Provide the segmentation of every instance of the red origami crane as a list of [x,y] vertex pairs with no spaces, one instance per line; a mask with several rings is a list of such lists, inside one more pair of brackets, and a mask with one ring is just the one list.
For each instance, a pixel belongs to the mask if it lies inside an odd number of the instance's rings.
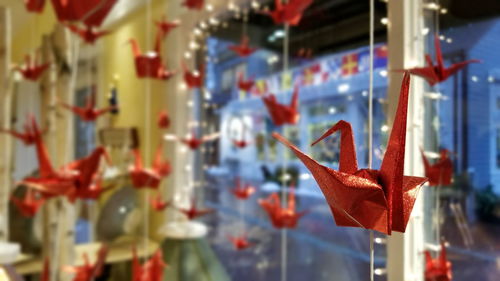
[[233,191],[231,191],[236,198],[240,200],[245,200],[247,199],[256,192],[256,188],[253,186],[249,184],[242,184],[240,178],[236,178],[236,187],[231,190]]
[[[33,128],[31,124],[33,124],[34,120],[34,116],[30,114],[26,119],[24,124],[23,127],[24,128],[24,132],[19,132],[15,130],[10,130],[0,129],[0,133],[7,133],[16,138],[22,141],[25,145],[29,146],[34,144],[36,140],[36,135]],[[44,133],[43,131],[42,134]]]
[[184,80],[186,84],[189,89],[197,88],[201,88],[203,86],[204,76],[205,74],[204,65],[201,66],[199,71],[195,70],[196,71],[189,71],[184,61],[182,64],[184,75]]
[[100,31],[95,31],[93,27],[91,26],[86,26],[85,28],[81,28],[75,25],[69,24],[65,25],[74,33],[78,35],[83,41],[89,44],[93,44],[97,41],[96,40],[103,36],[107,35],[111,32],[106,30]]
[[36,191],[30,188],[27,188],[23,199],[20,199],[13,196],[12,195],[11,200],[16,206],[22,215],[26,217],[33,217],[38,211],[45,201],[45,199]]
[[38,60],[38,55],[36,55],[34,60],[32,59],[30,55],[26,55],[25,58],[25,63],[23,67],[17,66],[13,69],[16,71],[19,71],[25,79],[33,81],[37,81],[41,76],[45,70],[49,67],[50,63],[40,64],[38,63],[39,59]]
[[96,103],[96,90],[93,86],[92,91],[86,99],[86,103],[85,107],[72,106],[66,103],[60,102],[63,107],[71,111],[75,114],[79,116],[82,121],[89,122],[93,122],[103,115],[118,108],[115,106],[109,106],[105,108],[99,109],[95,109]]
[[425,271],[425,281],[452,281],[452,264],[447,260],[446,249],[443,241],[441,244],[441,253],[437,259],[433,259],[429,251],[425,251],[426,268]]
[[183,0],[185,1],[181,4],[184,6],[188,8],[188,9],[195,10],[202,10],[204,5],[204,1],[206,0]]
[[162,154],[163,148],[161,144],[160,144],[157,149],[153,163],[151,169],[144,168],[141,155],[138,149],[132,150],[135,157],[135,162],[134,166],[130,167],[129,171],[132,182],[135,188],[143,188],[147,187],[155,189],[159,186],[161,179],[166,176],[171,172],[171,167],[168,161],[163,161]]
[[83,1],[79,0],[52,0],[53,7],[59,21],[63,22],[70,21],[83,21],[84,24],[90,26],[100,26],[117,1],[118,0],[87,0]]
[[[95,200],[99,199],[102,194],[103,193],[111,189],[111,186],[107,187],[103,187],[101,179],[100,178],[97,180],[87,188],[78,188],[77,190],[74,198],[78,198],[84,200]],[[70,198],[70,201],[74,202],[74,199]]]
[[411,68],[407,70],[412,74],[419,76],[423,78],[432,86],[446,80],[467,65],[471,63],[479,63],[479,60],[469,60],[461,62],[454,64],[447,68],[444,66],[444,62],[440,45],[440,40],[438,35],[435,35],[435,43],[436,61],[436,65],[432,60],[429,54],[426,55],[426,59],[428,66],[424,67]]
[[242,73],[239,73],[237,83],[239,90],[247,92],[251,92],[250,91],[256,82],[252,79],[245,80]]
[[99,250],[97,254],[97,258],[95,263],[91,264],[89,260],[88,256],[85,252],[83,256],[84,260],[84,264],[81,266],[64,266],[64,270],[68,272],[75,273],[73,281],[90,281],[97,277],[99,277],[102,273],[106,258],[108,250],[106,246],[102,246]]
[[295,87],[292,97],[291,103],[289,106],[278,103],[276,99],[275,95],[268,95],[263,97],[262,99],[268,111],[273,122],[277,126],[281,126],[285,124],[297,124],[300,118],[300,114],[298,110],[298,89],[299,88]]
[[295,228],[297,225],[299,219],[309,212],[308,211],[296,212],[296,204],[294,188],[292,187],[289,192],[288,205],[287,207],[282,207],[278,193],[272,193],[268,198],[264,199],[259,199],[258,203],[265,210],[269,217],[273,226],[276,228]]
[[[95,149],[87,156],[75,161],[68,164],[65,167],[66,170],[77,171],[77,174],[74,179],[75,181],[76,193],[86,194],[92,186],[96,175],[99,168],[101,159],[104,158],[108,164],[111,164],[111,160],[108,153],[104,147],[100,146]],[[89,193],[92,194],[93,192]]]
[[170,118],[168,114],[165,110],[164,110],[159,113],[157,121],[157,124],[160,129],[167,129],[170,125]]
[[178,208],[179,211],[186,215],[189,220],[192,220],[199,217],[209,214],[213,213],[215,211],[212,209],[198,209],[197,206],[196,202],[193,198],[191,205],[192,206],[188,209],[182,208]]
[[177,20],[173,21],[168,21],[166,20],[166,16],[164,15],[160,21],[157,21],[155,22],[158,28],[162,31],[162,35],[165,37],[166,36],[174,29],[179,26],[180,22],[180,21]]
[[344,121],[340,121],[319,138],[313,145],[337,131],[341,131],[339,170],[334,170],[322,165],[302,152],[295,146],[278,134],[272,134],[276,138],[290,148],[311,172],[323,193],[333,213],[337,225],[342,226],[361,227],[389,234],[393,231],[404,232],[407,224],[420,187],[426,182],[426,178],[403,175],[406,135],[407,110],[410,82],[410,73],[405,72],[400,95],[399,102],[387,148],[380,170],[366,169],[358,170],[353,132],[350,124]]
[[193,131],[188,137],[184,138],[180,138],[174,135],[165,135],[165,140],[173,141],[179,141],[190,148],[191,150],[195,150],[197,149],[204,143],[215,140],[219,137],[219,133],[215,133],[201,137],[197,137],[196,133]]
[[250,55],[256,51],[256,48],[253,48],[249,47],[249,39],[246,35],[241,38],[241,42],[240,45],[231,45],[228,47],[231,51],[235,52],[238,56],[242,57],[246,57]]
[[429,186],[444,186],[452,184],[453,170],[453,164],[449,156],[449,151],[446,149],[441,149],[440,154],[440,158],[438,161],[431,165],[425,155],[422,149],[421,152],[425,170],[425,175],[429,180]]
[[250,142],[244,139],[239,140],[235,140],[233,139],[232,141],[234,146],[238,148],[243,149],[247,147],[250,143]]
[[47,149],[42,139],[42,134],[35,119],[32,119],[32,124],[31,124],[35,141],[35,147],[36,149],[39,167],[39,177],[37,178],[29,177],[24,179],[21,183],[27,186],[35,189],[42,193],[43,197],[48,197],[71,194],[74,192],[76,175],[74,171],[68,171],[64,169],[56,171],[53,167],[50,160]]
[[167,69],[163,62],[162,58],[160,54],[161,47],[162,31],[158,30],[156,36],[155,46],[153,51],[150,51],[146,53],[142,53],[138,44],[135,39],[129,39],[132,46],[132,49],[135,60],[136,73],[139,78],[151,78],[163,80],[167,80],[173,76],[176,73]]
[[281,0],[275,0],[275,10],[265,13],[271,16],[275,24],[288,24],[292,26],[297,26],[300,22],[302,18],[303,12],[312,4],[313,0],[291,0],[284,4]]
[[27,10],[30,12],[39,13],[43,12],[43,11],[45,4],[46,1],[44,0],[24,0],[25,5]]
[[246,236],[232,237],[234,236],[228,236],[228,240],[233,244],[235,250],[239,251],[244,250],[253,246],[253,243],[251,243],[247,240]]
[[162,250],[158,249],[149,260],[142,265],[140,264],[135,247],[133,248],[132,271],[132,281],[162,281],[163,279],[164,269],[168,266],[163,260]]
[[157,211],[161,211],[170,206],[170,202],[167,202],[163,200],[160,194],[159,193],[156,197],[151,199],[150,202],[151,205],[153,209]]

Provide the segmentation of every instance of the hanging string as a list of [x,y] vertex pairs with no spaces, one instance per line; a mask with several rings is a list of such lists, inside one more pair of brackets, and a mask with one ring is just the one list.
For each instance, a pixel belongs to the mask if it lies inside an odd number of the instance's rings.
[[[145,155],[144,159],[148,166],[151,162],[151,125],[150,121],[151,111],[151,82],[149,78],[146,78],[145,83],[145,92],[146,96],[145,105],[145,139],[144,143],[145,145]],[[144,258],[147,259],[147,252],[149,240],[149,199],[150,191],[146,187],[144,197],[144,240]],[[146,0],[146,42],[147,50],[150,50],[151,46],[151,23],[152,19],[151,12],[151,0]],[[149,67],[149,64],[146,66]]]
[[[287,281],[287,229],[282,227],[281,232],[281,281]],[[289,60],[288,62],[289,52],[289,27],[288,23],[284,23],[284,32],[285,34],[283,44],[283,77],[287,75]],[[286,208],[287,204],[287,186],[286,184],[288,179],[287,166],[287,162],[286,151],[283,155],[284,160],[283,162],[282,182],[281,199],[282,207]]]
[[[436,227],[436,244],[440,244],[440,226],[441,228],[440,222],[441,218],[440,205],[440,195],[442,186],[441,183],[441,179],[442,173],[440,173],[440,183],[435,189],[435,196],[436,204],[435,208],[436,215],[435,213]],[[440,37],[440,26],[439,22],[440,6],[440,1],[436,0],[436,5],[437,9],[435,12],[434,17],[435,31],[436,35]],[[439,96],[435,103],[435,113],[439,121],[440,109],[440,99]],[[439,127],[437,127],[435,132],[436,140],[436,147],[438,148],[440,143],[439,132]],[[438,94],[441,94],[439,83],[434,86]]]
[[[368,106],[368,169],[372,169],[373,161],[373,94],[374,72],[374,25],[375,17],[374,4],[374,0],[370,0],[370,7],[369,40],[369,83]],[[369,232],[370,260],[370,281],[374,281],[374,233],[372,229]]]

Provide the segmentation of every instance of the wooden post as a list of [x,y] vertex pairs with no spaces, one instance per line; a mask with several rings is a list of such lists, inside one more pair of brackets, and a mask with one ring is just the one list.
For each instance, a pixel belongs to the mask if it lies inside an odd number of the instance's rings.
[[[10,74],[10,65],[11,55],[10,51],[11,39],[10,13],[8,7],[0,7],[0,126],[7,129],[10,128],[12,101],[12,77]],[[8,241],[8,221],[9,215],[8,211],[9,197],[12,184],[12,139],[4,133],[0,137],[0,241]]]

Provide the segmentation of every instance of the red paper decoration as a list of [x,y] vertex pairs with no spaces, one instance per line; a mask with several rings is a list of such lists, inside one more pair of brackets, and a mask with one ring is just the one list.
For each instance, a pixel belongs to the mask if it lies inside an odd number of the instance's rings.
[[432,86],[446,80],[460,70],[466,66],[471,63],[479,63],[479,60],[469,60],[453,64],[448,68],[444,66],[444,62],[440,45],[440,40],[438,35],[435,35],[435,43],[436,61],[435,65],[432,59],[428,53],[426,56],[426,61],[429,66],[423,67],[412,68],[407,70],[412,74],[419,76],[423,78]]
[[441,149],[440,154],[440,158],[438,161],[431,165],[424,153],[421,149],[423,164],[424,162],[425,175],[429,180],[429,186],[444,186],[452,184],[453,172],[453,164],[449,156],[449,151],[446,149]]
[[71,111],[75,114],[79,116],[82,121],[89,122],[93,122],[97,120],[101,116],[113,110],[115,110],[118,108],[115,106],[109,106],[105,108],[101,109],[95,109],[96,103],[96,86],[92,87],[92,91],[86,99],[86,103],[85,107],[72,106],[66,103],[60,102],[63,107]]
[[277,126],[281,126],[285,124],[297,124],[300,118],[300,115],[298,111],[298,87],[295,87],[290,105],[285,105],[278,103],[275,96],[271,94],[263,97],[262,99],[268,111],[272,121]]
[[118,0],[87,0],[83,1],[79,0],[51,0],[56,14],[59,21],[63,22],[68,21],[83,21],[84,24],[88,26],[100,26],[115,4]]
[[40,13],[43,12],[43,11],[45,4],[46,1],[44,0],[24,0],[25,6],[28,12]]
[[428,180],[422,177],[403,176],[406,134],[407,109],[410,83],[410,75],[406,72],[403,80],[398,107],[386,152],[380,170],[364,169],[358,170],[354,140],[351,125],[344,121],[340,121],[336,124],[314,143],[315,144],[337,131],[341,131],[340,156],[339,167],[338,171],[325,167],[305,154],[277,133],[272,135],[290,148],[311,172],[322,191],[331,208],[337,225],[342,226],[361,227],[375,230],[389,235],[393,231],[404,232],[420,186]]
[[255,80],[251,79],[245,80],[242,73],[239,73],[238,76],[238,82],[237,80],[238,87],[241,91],[250,92],[250,91],[253,87],[255,83]]
[[167,80],[173,76],[176,73],[167,69],[163,62],[162,58],[160,54],[161,46],[162,33],[159,29],[156,35],[156,39],[155,46],[154,50],[146,53],[142,53],[138,44],[135,39],[130,39],[130,41],[135,61],[136,73],[139,78],[151,78],[163,80]]
[[87,26],[83,28],[81,28],[76,25],[70,24],[65,25],[74,33],[78,35],[82,40],[88,44],[94,44],[97,40],[98,39],[110,33],[111,32],[106,30],[100,31],[95,31],[93,27],[91,26]]
[[137,252],[135,248],[133,248],[132,271],[132,281],[163,281],[164,269],[168,266],[163,260],[162,252],[161,248],[156,251],[150,259],[146,261],[143,265],[141,265],[137,255]]
[[242,57],[246,57],[250,55],[256,51],[256,48],[253,48],[249,47],[249,40],[248,36],[244,35],[246,36],[242,36],[241,41],[242,42],[238,45],[230,45],[228,48],[239,56]]
[[282,207],[281,204],[279,195],[276,193],[272,193],[268,198],[264,199],[259,199],[258,202],[268,215],[271,221],[272,225],[276,228],[294,228],[298,225],[298,220],[308,213],[308,211],[296,212],[296,205],[294,189],[292,187],[289,192],[288,204],[287,207]]
[[23,199],[20,199],[13,196],[10,198],[13,203],[19,210],[22,215],[26,217],[31,217],[35,216],[39,209],[43,204],[46,200],[38,192],[30,188],[27,188]]
[[205,71],[205,64],[201,65],[200,70],[198,71],[189,71],[185,62],[182,62],[182,66],[184,74],[184,80],[186,84],[189,89],[201,88],[203,86]]
[[240,251],[247,249],[253,246],[253,243],[250,243],[245,236],[241,236],[237,237],[228,236],[228,240],[232,243],[235,250]]
[[30,55],[26,55],[25,58],[25,63],[23,67],[18,66],[14,67],[14,70],[20,72],[25,80],[37,81],[48,67],[49,67],[50,63],[40,64],[39,63],[38,55],[36,55],[34,60],[32,59]]
[[441,251],[438,258],[433,259],[429,251],[425,251],[426,268],[425,269],[425,281],[452,281],[452,266],[451,262],[447,260],[446,248],[443,241],[441,244]]
[[[16,138],[21,141],[27,146],[32,145],[35,143],[37,135],[36,134],[32,126],[32,125],[35,121],[34,117],[31,113],[26,119],[24,124],[23,127],[24,131],[23,132],[19,132],[15,130],[11,129],[13,130],[0,129],[0,133],[5,133],[9,134],[13,137]],[[46,130],[43,130],[45,131],[40,134],[44,134]]]
[[232,189],[232,192],[236,199],[242,200],[246,200],[252,195],[256,192],[256,188],[253,186],[249,184],[242,184],[240,178],[236,178],[236,184],[235,188]]
[[313,0],[291,0],[284,4],[283,5],[282,0],[275,0],[275,10],[267,12],[265,13],[271,16],[275,24],[288,24],[292,26],[296,26],[300,23],[303,14],[306,9],[312,4]]
[[212,209],[198,209],[197,206],[196,202],[193,198],[191,205],[191,207],[187,209],[183,208],[178,208],[178,210],[184,214],[190,220],[213,213],[215,211]]
[[106,258],[108,250],[106,246],[102,246],[98,252],[96,262],[92,264],[89,261],[88,255],[85,253],[83,256],[84,260],[84,264],[81,266],[64,266],[64,270],[68,272],[75,273],[75,277],[74,277],[73,281],[90,281],[97,277],[99,277],[102,273]]
[[134,187],[139,188],[146,188],[148,187],[154,189],[158,188],[159,185],[162,178],[168,175],[171,171],[171,166],[168,161],[164,161],[162,156],[163,150],[162,144],[160,143],[155,154],[155,158],[151,169],[144,168],[141,155],[138,149],[132,150],[135,158],[135,165],[129,168],[129,173]]

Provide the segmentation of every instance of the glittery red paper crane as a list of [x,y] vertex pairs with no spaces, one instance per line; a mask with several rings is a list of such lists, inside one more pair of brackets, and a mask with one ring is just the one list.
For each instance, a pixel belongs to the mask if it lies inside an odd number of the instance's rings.
[[156,36],[155,46],[153,51],[150,51],[146,53],[142,53],[138,44],[135,39],[130,39],[129,41],[131,44],[134,57],[135,61],[136,73],[139,78],[151,78],[163,80],[167,80],[171,78],[176,72],[167,69],[163,62],[162,58],[160,54],[161,49],[162,31],[158,30]]
[[24,0],[25,6],[28,12],[40,13],[43,12],[43,11],[45,4],[46,1],[44,0]]
[[91,26],[87,26],[83,28],[81,28],[76,25],[70,24],[65,25],[74,33],[78,35],[85,43],[90,44],[94,44],[97,40],[98,39],[110,33],[110,31],[105,30],[101,31],[97,31]]
[[441,251],[439,257],[435,259],[433,259],[429,251],[425,251],[426,268],[425,271],[425,281],[452,281],[452,266],[451,262],[447,260],[446,249],[443,241],[441,244]]
[[71,111],[75,114],[79,116],[82,121],[89,122],[94,122],[98,118],[111,111],[118,108],[115,106],[109,106],[105,108],[99,109],[95,109],[96,103],[96,88],[92,86],[92,92],[87,96],[86,100],[86,104],[84,107],[72,106],[63,102],[59,102],[63,107]]
[[132,271],[132,281],[163,281],[164,270],[168,265],[163,261],[163,257],[162,250],[158,249],[148,261],[141,265],[135,247],[133,248]]
[[167,129],[170,125],[170,118],[167,112],[167,111],[164,110],[160,112],[158,116],[157,123],[158,128],[163,129]]
[[74,202],[76,198],[85,199],[98,199],[101,193],[110,188],[103,189],[100,183],[100,178],[96,181],[95,181],[102,158],[106,160],[108,164],[111,164],[111,160],[107,152],[104,147],[98,147],[87,156],[67,164],[64,169],[68,171],[74,171],[75,173],[73,180],[75,189],[67,195],[70,202]]
[[90,281],[97,277],[99,277],[102,273],[106,258],[108,250],[106,246],[102,246],[99,250],[97,254],[97,258],[95,263],[91,264],[88,257],[86,253],[83,254],[84,264],[80,266],[65,266],[63,269],[68,272],[74,273],[75,275],[72,281]]
[[302,152],[295,146],[278,134],[272,134],[276,138],[290,148],[311,172],[323,193],[332,211],[337,225],[341,226],[360,227],[371,229],[390,235],[392,231],[404,232],[407,224],[420,187],[428,180],[422,177],[403,176],[406,135],[407,110],[410,82],[410,76],[406,71],[403,81],[398,105],[394,123],[385,154],[380,170],[364,169],[358,170],[354,140],[351,125],[344,121],[339,121],[313,144],[317,143],[337,131],[341,131],[339,170],[334,170],[322,165]]
[[428,53],[426,56],[426,61],[429,66],[423,67],[412,68],[407,70],[412,74],[419,76],[423,78],[432,86],[446,80],[460,70],[466,66],[471,63],[479,63],[479,60],[469,60],[453,64],[449,68],[445,67],[441,49],[439,36],[435,34],[435,43],[436,61],[435,65],[432,59]]
[[51,0],[55,12],[59,21],[63,22],[70,21],[83,21],[86,25],[91,26],[100,26],[117,1],[118,0],[87,0],[83,1],[79,0]]
[[159,193],[158,195],[150,200],[150,204],[153,209],[157,211],[162,211],[168,207],[170,206],[170,202],[164,201]]
[[153,163],[151,169],[144,168],[141,155],[138,149],[132,150],[135,158],[135,165],[129,168],[129,173],[134,187],[139,188],[145,188],[147,187],[155,189],[159,186],[161,179],[166,176],[171,172],[171,166],[169,162],[163,160],[162,152],[163,150],[162,144],[160,144],[157,149]]
[[227,48],[237,54],[240,57],[246,57],[254,53],[254,52],[258,49],[249,47],[249,40],[248,36],[244,35],[241,39],[241,43],[238,45],[231,45]]
[[70,171],[63,169],[56,171],[53,167],[46,147],[42,139],[42,134],[35,119],[32,119],[32,125],[31,123],[35,141],[35,145],[39,167],[39,178],[29,177],[24,179],[21,183],[27,186],[35,189],[41,192],[44,197],[50,197],[70,194],[74,192],[75,184],[75,175],[74,171]]
[[30,55],[26,55],[25,58],[25,63],[22,67],[18,66],[14,67],[14,70],[20,72],[25,80],[37,81],[48,67],[49,67],[50,63],[39,64],[39,62],[38,55],[35,56],[35,59],[32,59]]
[[251,243],[247,240],[246,236],[232,237],[234,236],[228,236],[228,240],[232,243],[235,250],[240,251],[247,249],[253,246],[253,243]]
[[263,97],[262,99],[266,107],[273,122],[277,126],[281,126],[285,124],[297,124],[300,118],[300,114],[298,110],[298,93],[299,95],[298,87],[295,87],[292,97],[291,103],[289,106],[278,103],[275,96],[271,94]]
[[34,118],[34,117],[31,113],[26,119],[24,124],[23,125],[23,132],[19,132],[15,130],[10,130],[0,129],[0,133],[7,133],[21,141],[27,146],[32,145],[34,144],[36,140],[36,136],[31,124],[33,124]]
[[440,159],[436,162],[434,164],[430,164],[429,160],[426,157],[423,150],[421,150],[423,162],[424,163],[425,175],[429,180],[429,186],[444,186],[452,184],[453,170],[453,163],[449,157],[449,151],[446,149],[441,149],[440,154]]
[[171,21],[167,21],[166,17],[167,16],[163,15],[161,20],[155,22],[156,25],[162,32],[163,37],[167,36],[171,31],[180,25],[180,21],[178,20]]
[[297,26],[300,22],[302,18],[303,12],[312,4],[313,0],[291,0],[286,3],[282,3],[282,0],[275,0],[275,10],[266,12],[267,14],[271,16],[275,24],[288,24],[292,26]]
[[231,192],[232,192],[236,199],[241,200],[246,200],[250,197],[256,192],[256,188],[253,186],[249,184],[242,184],[240,178],[236,178],[236,183],[235,188],[233,188]]
[[193,219],[213,213],[215,211],[212,209],[198,209],[197,207],[196,200],[193,199],[191,203],[191,207],[187,209],[185,208],[178,208],[179,211],[185,215],[186,215],[189,220],[193,220]]
[[238,76],[237,87],[238,85],[239,90],[247,92],[251,92],[250,91],[253,87],[255,83],[255,80],[251,79],[245,80],[242,73],[239,73]]
[[212,141],[218,138],[219,137],[219,133],[215,133],[200,137],[198,137],[196,133],[193,131],[188,137],[184,138],[180,138],[174,135],[165,135],[165,140],[172,141],[172,140],[177,141],[179,141],[185,145],[192,150],[196,150],[204,143]]
[[20,199],[14,196],[11,197],[11,200],[18,209],[23,216],[27,217],[31,217],[35,216],[38,211],[45,201],[44,197],[36,191],[30,188],[27,188],[24,197]]
[[185,1],[181,4],[184,6],[189,9],[194,10],[201,10],[203,9],[205,0],[183,0]]
[[298,225],[298,220],[308,213],[308,211],[296,212],[296,204],[294,188],[292,187],[289,192],[288,203],[287,207],[282,207],[280,199],[278,193],[272,193],[268,198],[264,199],[259,199],[258,204],[265,210],[269,217],[273,226],[276,228],[294,228]]
[[201,65],[201,66],[198,72],[198,70],[193,71],[189,71],[189,70],[185,62],[183,60],[182,65],[182,66],[184,74],[184,80],[186,84],[189,89],[200,88],[203,86],[204,77],[205,73],[205,65]]

